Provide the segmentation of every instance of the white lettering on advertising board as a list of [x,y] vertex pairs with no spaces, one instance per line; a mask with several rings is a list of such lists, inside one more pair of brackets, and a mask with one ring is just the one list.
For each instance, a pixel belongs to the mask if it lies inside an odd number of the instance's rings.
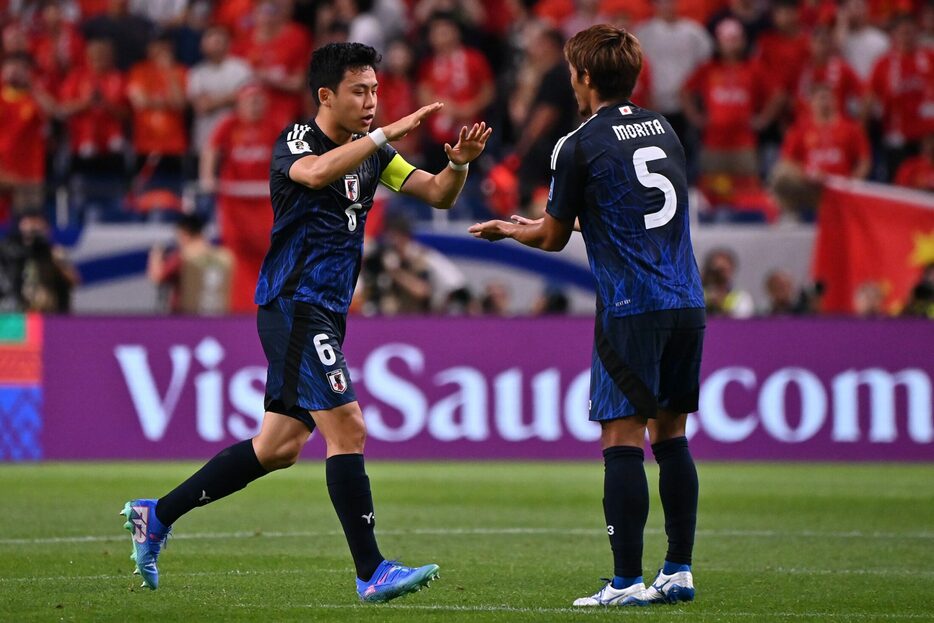
[[[494,438],[515,442],[534,440],[553,442],[569,439],[591,442],[600,438],[600,427],[588,420],[589,370],[584,370],[568,380],[562,396],[562,376],[557,368],[549,367],[531,372],[514,366],[491,376],[476,368],[464,365],[433,371],[419,348],[408,343],[384,344],[367,353],[361,369],[351,369],[352,381],[370,397],[362,407],[370,438],[400,443],[426,433],[436,441],[483,441]],[[926,444],[934,442],[931,378],[924,370],[910,367],[893,373],[879,368],[842,370],[826,383],[806,367],[782,367],[760,380],[748,366],[718,368],[706,377],[701,387],[699,414],[689,420],[689,437],[701,430],[711,439],[725,444],[740,443],[760,429],[776,441],[793,444],[806,442],[825,429],[838,444],[859,442],[892,443],[898,438],[900,425],[913,443]],[[224,348],[214,337],[205,337],[196,346],[172,345],[166,353],[149,353],[144,345],[117,345],[114,352],[144,437],[152,442],[162,440],[187,388],[193,388],[197,433],[204,441],[219,442],[229,435],[237,440],[256,435],[262,422],[265,367],[248,366],[232,371],[223,370]],[[755,407],[745,412],[729,412],[727,393],[743,392]],[[171,366],[168,381],[160,384],[150,364],[150,357],[167,357]],[[789,394],[797,393],[799,406],[792,415],[786,407]],[[896,408],[898,391],[904,396],[902,411]],[[867,397],[868,409],[861,409],[860,395]],[[529,406],[523,403],[524,394],[532,396]],[[431,403],[426,391],[433,395],[443,394]]]

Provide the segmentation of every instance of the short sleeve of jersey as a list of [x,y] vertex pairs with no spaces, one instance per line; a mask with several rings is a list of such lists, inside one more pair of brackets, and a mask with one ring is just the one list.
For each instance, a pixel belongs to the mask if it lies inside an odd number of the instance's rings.
[[380,175],[379,182],[394,192],[398,192],[411,174],[416,168],[405,160],[393,147],[387,144],[377,151],[379,162]]
[[577,141],[575,136],[570,136],[561,139],[556,145],[552,158],[552,178],[546,211],[551,216],[562,221],[571,221],[578,216],[580,208],[585,203],[584,192],[584,178],[577,152]]
[[281,133],[274,146],[271,165],[271,169],[289,178],[290,167],[298,160],[309,155],[317,155],[312,146],[305,138],[307,133],[312,131],[307,125],[296,124]]

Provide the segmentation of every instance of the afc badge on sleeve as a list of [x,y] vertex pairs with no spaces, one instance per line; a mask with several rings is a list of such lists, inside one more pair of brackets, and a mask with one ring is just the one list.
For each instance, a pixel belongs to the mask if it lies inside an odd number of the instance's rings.
[[348,199],[354,202],[359,201],[360,191],[360,182],[357,174],[344,175],[345,193]]
[[309,153],[312,151],[311,147],[309,143],[301,139],[295,139],[287,142],[288,148],[292,154]]
[[345,393],[347,386],[347,381],[343,369],[338,369],[327,373],[327,377],[331,388],[335,393],[341,394]]

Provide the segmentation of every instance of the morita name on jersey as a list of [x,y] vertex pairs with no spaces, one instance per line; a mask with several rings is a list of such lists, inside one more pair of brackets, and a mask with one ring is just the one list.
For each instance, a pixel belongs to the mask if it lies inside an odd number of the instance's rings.
[[647,121],[617,125],[613,125],[612,129],[615,134],[617,139],[621,141],[664,134],[666,133],[664,128],[659,120],[651,120]]

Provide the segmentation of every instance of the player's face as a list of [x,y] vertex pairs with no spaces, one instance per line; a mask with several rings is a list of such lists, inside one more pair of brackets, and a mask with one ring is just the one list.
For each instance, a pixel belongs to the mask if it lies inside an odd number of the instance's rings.
[[357,71],[347,70],[332,100],[333,112],[340,126],[349,133],[364,133],[369,131],[375,115],[377,100],[377,81],[375,71],[368,67]]
[[574,66],[569,63],[569,67],[571,78],[571,85],[574,92],[580,114],[583,116],[590,116],[592,113],[589,101],[589,86],[583,82],[583,77],[579,75]]

